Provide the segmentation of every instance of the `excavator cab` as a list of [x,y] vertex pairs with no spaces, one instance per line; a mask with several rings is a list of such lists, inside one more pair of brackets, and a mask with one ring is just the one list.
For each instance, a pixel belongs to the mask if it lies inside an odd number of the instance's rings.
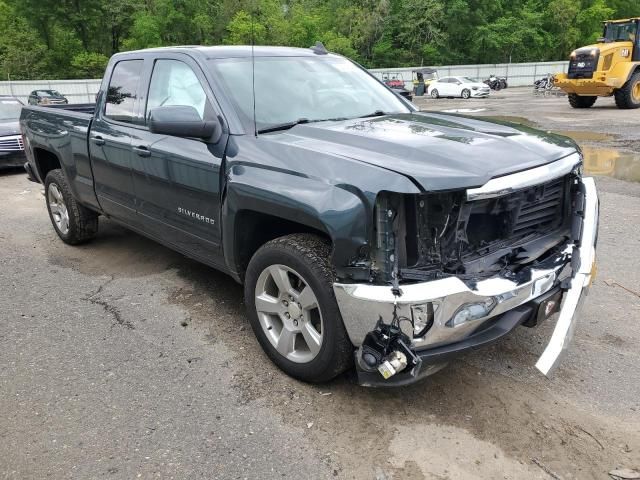
[[604,21],[603,35],[596,44],[576,49],[571,54],[567,73],[556,74],[554,84],[568,94],[569,102],[573,108],[590,108],[599,96],[615,96],[616,105],[623,109],[640,108],[640,17],[628,19]]

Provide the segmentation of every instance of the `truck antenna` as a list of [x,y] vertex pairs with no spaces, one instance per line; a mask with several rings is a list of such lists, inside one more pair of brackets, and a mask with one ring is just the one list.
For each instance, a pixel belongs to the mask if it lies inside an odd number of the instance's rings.
[[252,107],[253,111],[254,133],[255,137],[259,136],[258,135],[256,116],[256,104],[255,81],[255,62],[254,47],[255,43],[254,32],[255,1],[252,2],[251,17],[251,51],[252,73]]

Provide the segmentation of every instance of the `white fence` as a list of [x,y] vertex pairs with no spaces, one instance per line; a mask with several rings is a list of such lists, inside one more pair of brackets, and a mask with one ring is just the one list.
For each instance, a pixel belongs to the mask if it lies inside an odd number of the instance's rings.
[[[507,77],[509,86],[528,86],[533,84],[534,80],[552,73],[566,72],[569,62],[540,62],[533,63],[491,64],[469,65],[456,65],[435,67],[440,77],[449,76],[468,76],[482,80],[488,78],[492,74]],[[95,96],[99,89],[101,80],[52,80],[4,81],[0,82],[0,95],[12,95],[26,102],[31,91],[39,89],[48,89],[57,90],[69,99],[70,103],[89,103],[95,101]],[[403,79],[407,88],[412,89],[412,71],[419,67],[411,68],[397,68],[375,69],[369,70],[379,78],[385,77]]]
[[14,96],[26,103],[29,95],[33,90],[56,90],[68,98],[70,103],[90,103],[95,101],[95,96],[99,90],[101,80],[40,80],[18,81],[4,81],[0,82],[0,95],[9,95]]
[[[568,61],[556,62],[521,63],[501,64],[458,65],[430,67],[437,69],[439,77],[452,76],[466,76],[481,80],[487,79],[492,74],[506,77],[509,86],[532,86],[534,81],[549,74],[566,73],[568,66]],[[375,69],[369,70],[379,78],[397,78],[404,81],[407,88],[412,89],[412,71],[419,67],[411,68],[397,68]]]

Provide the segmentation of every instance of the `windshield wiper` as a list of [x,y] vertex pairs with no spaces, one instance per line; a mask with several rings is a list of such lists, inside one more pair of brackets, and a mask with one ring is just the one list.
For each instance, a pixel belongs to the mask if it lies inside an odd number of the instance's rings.
[[377,117],[387,115],[390,113],[386,112],[385,112],[381,110],[377,110],[373,112],[368,114],[357,117],[355,118],[366,118]]
[[292,128],[297,125],[302,124],[308,123],[311,121],[307,118],[300,118],[300,119],[290,122],[275,125],[261,129],[257,131],[258,134],[279,131],[287,130]]

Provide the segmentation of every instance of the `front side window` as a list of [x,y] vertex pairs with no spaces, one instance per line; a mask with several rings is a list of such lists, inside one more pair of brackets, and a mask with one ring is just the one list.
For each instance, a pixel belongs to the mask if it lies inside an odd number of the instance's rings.
[[378,112],[391,113],[407,113],[412,110],[377,80],[348,60],[341,57],[327,56],[316,56],[287,57],[276,56],[272,57],[255,57],[255,82],[253,78],[251,58],[215,59],[209,61],[215,76],[223,83],[244,123],[253,123],[253,82],[255,86],[255,110],[256,126],[258,131],[301,120],[313,122],[317,121],[356,118]]
[[107,92],[104,115],[110,119],[125,122],[134,122],[135,114],[135,106],[139,81],[143,67],[143,60],[125,60],[117,63],[113,71]]
[[609,42],[624,41],[635,41],[637,27],[635,22],[627,22],[623,23],[613,23],[607,24],[605,34],[605,41]]
[[207,101],[205,92],[193,70],[186,64],[179,60],[156,60],[150,84],[146,112],[147,119],[152,109],[164,106],[193,106],[203,120]]

